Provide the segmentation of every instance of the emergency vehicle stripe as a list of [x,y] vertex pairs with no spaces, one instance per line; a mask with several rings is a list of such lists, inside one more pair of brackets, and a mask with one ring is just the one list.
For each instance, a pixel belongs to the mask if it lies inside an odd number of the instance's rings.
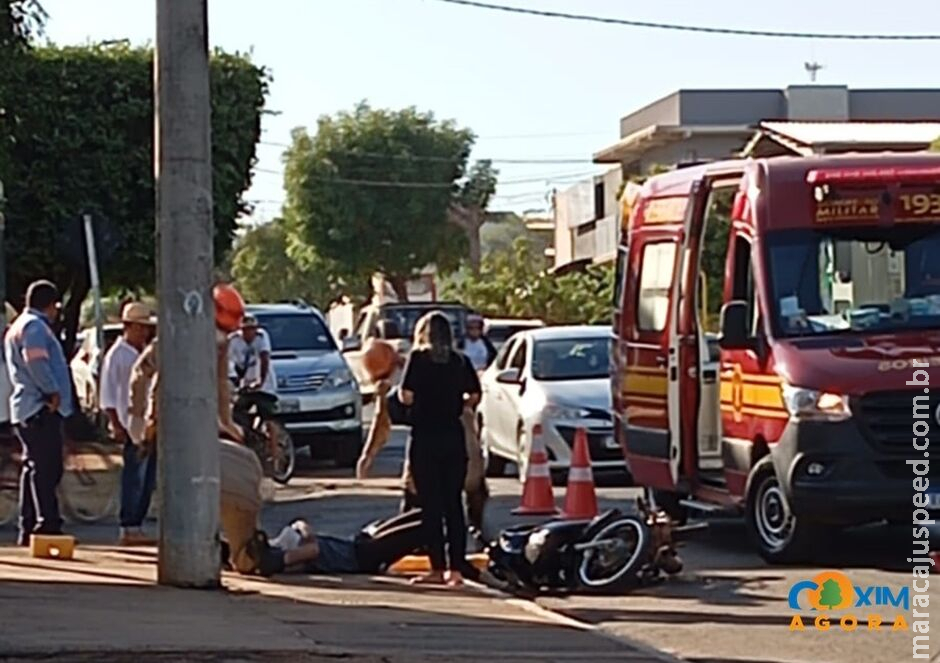
[[588,482],[593,481],[592,469],[588,467],[583,468],[575,467],[570,468],[568,477],[570,482]]
[[[742,378],[743,382],[748,383],[779,385],[782,384],[782,379],[778,376],[771,376],[749,373],[743,373]],[[722,380],[730,380],[733,375],[733,371],[727,370],[721,373]]]
[[666,394],[668,389],[668,381],[665,374],[657,375],[630,374],[628,373],[624,380],[623,389],[628,392],[635,392],[643,394]]
[[637,395],[629,392],[624,394],[625,399],[632,403],[637,403],[662,406],[667,400],[667,396],[663,395],[658,397],[654,396]]
[[[789,419],[789,414],[786,410],[780,409],[770,409],[745,406],[741,408],[740,413],[755,416],[768,418],[785,419]],[[734,414],[735,410],[733,406],[729,404],[721,404],[721,411],[725,413]]]
[[626,368],[626,373],[641,373],[657,375],[665,375],[667,370],[657,367],[651,367],[632,365]]

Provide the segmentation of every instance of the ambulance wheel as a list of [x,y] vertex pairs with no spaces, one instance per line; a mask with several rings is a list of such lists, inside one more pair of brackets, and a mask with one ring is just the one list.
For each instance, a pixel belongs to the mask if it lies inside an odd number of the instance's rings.
[[768,562],[774,564],[790,564],[810,561],[812,544],[818,529],[816,525],[792,513],[783,489],[778,480],[770,459],[766,458],[752,470],[746,501],[746,518],[748,532],[760,555]]

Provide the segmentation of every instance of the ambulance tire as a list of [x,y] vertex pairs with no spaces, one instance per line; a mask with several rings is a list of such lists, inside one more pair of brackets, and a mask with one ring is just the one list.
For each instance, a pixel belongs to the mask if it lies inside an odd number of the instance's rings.
[[752,471],[748,485],[745,509],[748,534],[761,556],[770,564],[792,564],[803,563],[811,560],[814,541],[818,532],[818,525],[792,514],[769,458],[764,458]]

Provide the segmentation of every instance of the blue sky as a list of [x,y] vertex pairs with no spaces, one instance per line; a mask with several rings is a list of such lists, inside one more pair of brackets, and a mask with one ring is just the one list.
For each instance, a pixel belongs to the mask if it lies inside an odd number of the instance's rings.
[[[265,117],[259,168],[280,171],[282,147],[294,126],[314,126],[318,116],[348,108],[364,98],[375,106],[398,107],[413,105],[471,128],[479,135],[474,158],[538,159],[558,157],[589,160],[593,152],[617,140],[619,117],[681,87],[778,87],[808,82],[803,62],[814,59],[825,65],[818,82],[863,87],[930,87],[939,85],[940,42],[909,43],[808,41],[701,35],[588,24],[491,12],[420,0],[209,0],[210,40],[214,46],[252,53],[255,61],[269,68],[274,78],[267,107],[278,115]],[[843,0],[789,0],[783,3],[739,0],[633,2],[629,0],[493,0],[502,4],[656,21],[746,28],[840,32],[940,32],[940,3],[935,0],[898,0],[873,4]],[[42,0],[50,16],[47,38],[62,45],[126,38],[137,45],[154,41],[154,0]],[[519,210],[544,207],[547,192],[595,169],[590,163],[558,165],[534,164],[500,166],[502,181],[493,207]],[[258,172],[248,198],[258,201],[256,217],[262,221],[277,215],[283,196],[280,175]]]

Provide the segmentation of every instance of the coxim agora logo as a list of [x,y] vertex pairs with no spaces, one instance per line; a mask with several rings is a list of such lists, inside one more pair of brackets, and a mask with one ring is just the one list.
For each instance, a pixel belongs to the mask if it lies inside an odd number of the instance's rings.
[[[789,627],[790,631],[804,631],[808,628],[814,628],[819,631],[828,631],[836,624],[842,631],[854,631],[859,628],[870,631],[889,631],[908,630],[908,624],[903,612],[910,611],[910,591],[909,587],[867,586],[854,585],[845,574],[839,571],[824,571],[809,579],[796,582],[791,586],[788,597],[789,608],[798,612],[791,618]],[[813,614],[812,618],[805,617],[799,612],[808,610]]]

